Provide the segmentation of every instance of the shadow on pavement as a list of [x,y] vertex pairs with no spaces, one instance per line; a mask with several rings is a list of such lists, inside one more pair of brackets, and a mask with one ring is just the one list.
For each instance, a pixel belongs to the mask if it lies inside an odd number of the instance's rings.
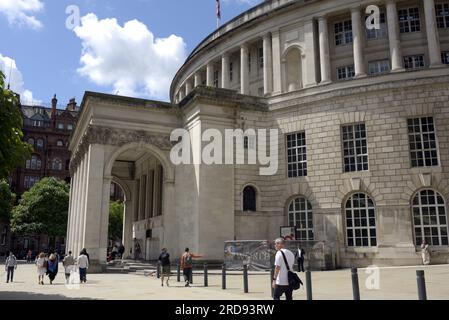
[[98,299],[82,298],[72,298],[61,295],[51,294],[41,294],[25,292],[16,292],[0,291],[0,300],[96,300]]

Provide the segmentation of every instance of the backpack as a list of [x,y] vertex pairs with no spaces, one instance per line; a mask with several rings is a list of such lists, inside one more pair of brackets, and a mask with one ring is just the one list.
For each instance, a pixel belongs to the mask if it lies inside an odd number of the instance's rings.
[[188,265],[192,265],[193,263],[192,255],[190,254],[188,254],[185,258],[185,264]]
[[284,260],[286,266],[288,271],[288,281],[290,289],[294,290],[298,290],[303,283],[296,273],[291,271],[284,253],[282,250],[280,250]]

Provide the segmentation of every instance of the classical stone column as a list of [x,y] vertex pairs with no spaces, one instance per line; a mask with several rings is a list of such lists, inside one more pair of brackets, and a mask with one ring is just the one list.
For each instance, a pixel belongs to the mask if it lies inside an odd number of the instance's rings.
[[153,199],[152,204],[153,202],[153,208],[152,213],[153,211],[152,217],[154,217],[160,214],[160,212],[158,212],[159,204],[159,198],[161,190],[160,189],[160,183],[159,179],[163,179],[160,176],[159,164],[158,166],[157,164],[154,171],[153,186]]
[[185,88],[181,87],[179,90],[179,101],[183,101],[182,100],[185,96]]
[[82,189],[81,202],[80,219],[79,240],[77,246],[78,254],[84,247],[85,232],[85,228],[87,209],[86,202],[88,190],[87,184],[89,173],[89,167],[88,169],[90,146],[89,150],[83,158],[82,165]]
[[316,59],[315,50],[316,46],[314,20],[310,20],[305,22],[304,26],[305,40],[305,79],[303,79],[304,87],[308,87],[313,86],[317,84],[316,65]]
[[74,250],[74,254],[79,254],[79,249],[78,251],[79,246],[78,244],[80,240],[81,236],[80,234],[81,226],[82,203],[82,196],[84,189],[82,182],[83,170],[83,155],[81,158],[77,171],[77,182],[78,180],[77,186],[76,209],[75,213],[76,217],[74,228],[74,234],[72,248]]
[[318,21],[319,31],[319,39],[320,55],[321,77],[321,84],[331,83],[331,73],[329,47],[329,40],[328,23],[327,18],[323,16],[324,17],[319,17]]
[[124,217],[123,232],[122,241],[125,248],[124,258],[132,258],[129,256],[130,248],[132,248],[132,242],[133,212],[133,202],[129,200],[125,200],[124,205]]
[[229,55],[228,53],[224,53],[222,56],[222,88],[227,89],[229,89],[230,82],[229,79],[229,68],[230,60]]
[[387,18],[388,32],[390,52],[391,64],[391,71],[395,72],[404,70],[403,65],[403,60],[400,40],[399,27],[397,8],[396,4],[396,0],[386,0],[386,8]]
[[147,184],[146,194],[146,198],[145,215],[145,219],[147,219],[151,218],[152,208],[152,202],[153,186],[153,182],[154,170],[149,170],[148,173],[147,177],[147,181],[146,186]]
[[200,71],[199,71],[195,73],[194,78],[194,87],[196,87],[202,85],[202,80]]
[[281,57],[280,36],[280,32],[277,30],[272,32],[272,43],[273,77],[273,95],[278,94],[282,92],[282,88],[281,61]]
[[142,175],[140,180],[139,195],[139,221],[140,221],[145,219],[145,215],[146,195],[146,189],[147,177],[146,175]]
[[77,185],[78,183],[77,176],[78,168],[75,168],[74,171],[71,182],[71,186],[72,194],[70,201],[70,218],[68,226],[68,237],[67,241],[66,252],[70,251],[74,251],[73,247],[75,232],[75,226],[77,217],[76,215],[76,211],[77,201],[76,203],[78,189]]
[[213,75],[214,69],[212,61],[207,64],[206,73],[206,85],[211,87],[214,86],[214,82]]
[[441,57],[441,51],[439,39],[439,32],[436,23],[436,18],[435,5],[434,0],[423,0],[424,4],[424,8],[426,28],[429,55],[430,67],[438,67],[443,65]]
[[264,35],[263,40],[263,57],[264,63],[263,67],[264,87],[264,95],[268,95],[272,93],[273,89],[273,73],[272,48],[271,35],[268,33]]
[[187,79],[185,83],[185,95],[187,96],[192,90],[192,85],[190,79]]
[[246,44],[242,44],[244,45],[241,45],[241,62],[240,64],[241,68],[240,73],[241,71],[241,94],[249,95],[249,92],[249,53],[248,48]]
[[366,70],[364,58],[363,45],[363,34],[364,34],[362,26],[361,9],[358,7],[354,8],[351,8],[352,32],[353,32],[353,49],[354,61],[355,77],[361,77],[366,76]]

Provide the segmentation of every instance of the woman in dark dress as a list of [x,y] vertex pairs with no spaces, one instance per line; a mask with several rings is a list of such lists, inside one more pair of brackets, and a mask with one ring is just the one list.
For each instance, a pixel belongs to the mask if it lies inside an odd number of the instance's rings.
[[51,254],[48,261],[47,274],[50,280],[50,285],[53,282],[58,272],[58,260],[56,255],[55,254]]

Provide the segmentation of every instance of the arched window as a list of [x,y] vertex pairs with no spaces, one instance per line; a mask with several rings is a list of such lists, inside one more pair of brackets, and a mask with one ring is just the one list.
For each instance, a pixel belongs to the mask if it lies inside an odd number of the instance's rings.
[[251,186],[246,186],[243,191],[243,211],[256,211],[256,190]]
[[37,139],[36,144],[37,148],[38,148],[42,149],[44,146],[44,140],[42,139]]
[[347,200],[345,208],[346,218],[347,246],[352,247],[362,247],[377,246],[376,227],[376,216],[374,203],[370,197],[363,193],[358,193],[353,195]]
[[33,155],[30,159],[26,161],[26,169],[36,170],[40,170],[42,165],[40,157],[36,155]]
[[412,207],[415,241],[416,245],[421,245],[423,240],[425,240],[427,244],[435,246],[448,245],[448,233],[447,216],[444,199],[439,193],[432,190],[423,190],[417,193],[413,199]]
[[59,147],[63,147],[64,146],[64,142],[62,140],[58,140],[57,142],[57,146]]
[[313,227],[313,218],[312,207],[310,203],[305,197],[299,197],[292,200],[289,206],[289,210],[288,214],[289,218],[289,226],[296,227],[297,232],[296,236],[297,236],[296,240],[314,240]]
[[57,158],[55,158],[54,160],[53,158],[52,165],[52,170],[54,170],[61,171],[62,169],[62,163],[61,159]]
[[29,142],[27,143],[34,147],[35,140],[33,138],[29,138],[27,142]]

